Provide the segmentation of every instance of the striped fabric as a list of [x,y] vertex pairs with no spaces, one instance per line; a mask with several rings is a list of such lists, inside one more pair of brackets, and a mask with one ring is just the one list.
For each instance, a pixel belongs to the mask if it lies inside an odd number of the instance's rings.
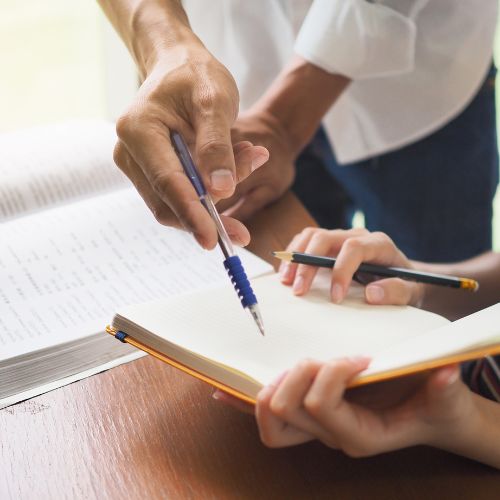
[[489,399],[500,402],[500,356],[488,356],[474,362],[466,363],[462,366],[462,375],[465,383],[475,392]]

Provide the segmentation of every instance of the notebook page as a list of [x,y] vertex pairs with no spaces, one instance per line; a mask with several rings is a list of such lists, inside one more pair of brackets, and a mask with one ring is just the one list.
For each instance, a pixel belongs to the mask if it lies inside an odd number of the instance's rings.
[[399,344],[381,352],[379,356],[362,375],[368,375],[372,373],[420,363],[427,360],[438,359],[447,355],[451,352],[458,352],[478,348],[495,343],[500,344],[500,303],[492,306],[446,325],[440,328],[409,339]]
[[128,180],[114,164],[112,157],[116,137],[113,123],[94,120],[82,120],[33,128],[8,133],[0,134],[0,149],[1,153],[0,168],[0,222],[64,203],[94,195],[129,185]]
[[334,305],[329,298],[329,277],[317,280],[314,289],[306,297],[294,297],[290,288],[282,285],[275,274],[254,280],[254,288],[262,312],[266,334],[264,338],[259,334],[248,313],[243,310],[233,295],[223,288],[211,293],[198,292],[152,303],[133,306],[117,311],[120,315],[160,337],[217,362],[241,371],[264,383],[270,381],[280,373],[304,358],[326,360],[343,356],[372,355],[396,342],[446,324],[447,320],[437,315],[409,307],[391,306],[368,306],[362,298],[362,290],[355,290],[342,305]]
[[[0,360],[103,331],[116,309],[126,304],[156,299],[223,283],[231,289],[228,277],[222,263],[223,257],[219,249],[209,252],[202,250],[190,234],[158,224],[134,189],[129,188],[0,224]],[[243,250],[241,256],[250,277],[272,271],[271,265]]]

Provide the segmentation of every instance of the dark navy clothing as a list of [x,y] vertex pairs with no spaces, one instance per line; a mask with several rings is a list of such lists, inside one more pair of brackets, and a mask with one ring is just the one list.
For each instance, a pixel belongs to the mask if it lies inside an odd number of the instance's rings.
[[341,166],[337,162],[324,132],[321,128],[297,160],[297,175],[293,189],[309,210],[320,226],[330,228],[349,228],[355,209],[364,212],[366,228],[386,232],[409,258],[432,262],[449,262],[463,260],[492,248],[492,204],[499,178],[495,110],[494,71],[493,69],[474,99],[458,116],[438,131],[423,139],[396,151],[363,161]]

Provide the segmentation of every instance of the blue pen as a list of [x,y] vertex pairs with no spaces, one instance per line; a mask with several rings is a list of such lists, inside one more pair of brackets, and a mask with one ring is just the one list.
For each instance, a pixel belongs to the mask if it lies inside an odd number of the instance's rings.
[[199,175],[189,151],[181,135],[177,132],[173,131],[171,134],[172,143],[187,176],[191,182],[201,202],[209,213],[216,225],[218,233],[218,242],[225,257],[224,264],[230,278],[244,308],[248,308],[257,325],[261,334],[264,335],[264,330],[262,318],[258,307],[257,300],[251,286],[243,267],[240,259],[235,253],[230,239],[226,231],[214,204]]

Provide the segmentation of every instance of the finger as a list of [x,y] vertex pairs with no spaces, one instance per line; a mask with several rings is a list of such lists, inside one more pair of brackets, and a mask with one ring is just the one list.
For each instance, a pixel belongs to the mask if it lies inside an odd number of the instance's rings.
[[[309,291],[312,282],[318,270],[318,267],[301,264],[297,266],[293,283],[293,291],[295,295],[301,295],[305,294]],[[314,233],[305,249],[305,253],[323,256],[328,255],[331,247],[331,240],[329,231],[323,230],[319,230]]]
[[168,205],[163,202],[153,189],[139,166],[134,160],[122,142],[120,140],[115,147],[114,152],[114,160],[117,165],[131,181],[142,198],[155,217],[157,221],[164,225],[180,228],[182,228],[182,225]]
[[300,362],[284,376],[282,381],[275,389],[270,405],[271,410],[279,417],[285,419],[294,411],[302,405],[303,398],[309,389],[315,377],[321,366],[320,361],[311,360],[307,359]]
[[255,412],[261,439],[266,446],[273,447],[279,447],[296,445],[310,441],[315,437],[306,432],[289,425],[278,417],[274,415],[269,406],[274,390],[273,386],[267,386],[259,392]]
[[389,263],[393,261],[395,253],[398,251],[391,240],[384,233],[371,233],[371,234],[349,238],[343,243],[339,253],[332,273],[331,296],[333,302],[338,303],[342,302],[350,285],[353,276],[356,271],[363,262],[376,261],[380,263]]
[[129,114],[126,119],[119,120],[117,127],[118,135],[137,165],[141,168],[151,187],[156,194],[172,211],[185,229],[192,233],[203,248],[213,248],[217,241],[217,234],[215,225],[207,212],[201,204],[193,187],[184,172],[171,144],[168,130],[162,125],[155,125],[150,123],[148,127],[139,127],[140,120],[134,121],[133,115]]
[[245,142],[236,144],[233,149],[235,155],[236,175],[236,179],[237,183],[241,182],[251,174],[251,173],[259,168],[267,162],[269,158],[269,153],[267,149],[261,146],[254,146],[246,140]]
[[458,364],[452,364],[438,369],[432,374],[427,383],[427,389],[430,399],[441,406],[446,406],[455,397],[456,393],[463,385],[460,375],[460,368]]
[[241,151],[248,148],[253,146],[253,144],[249,141],[241,141],[234,144],[233,145],[233,152],[235,156]]
[[[306,227],[299,233],[294,236],[288,245],[286,249],[287,252],[298,252],[303,253],[313,236],[319,229],[314,227]],[[296,272],[298,265],[290,262],[282,261],[279,270],[281,277],[281,282],[286,285],[292,285],[294,281]]]
[[195,116],[193,124],[196,138],[195,143],[195,153],[197,164],[206,187],[211,194],[220,198],[226,198],[233,194],[236,184],[236,167],[230,133],[231,121],[223,108],[219,110],[212,107]]
[[247,228],[239,221],[233,218],[221,214],[221,219],[232,242],[239,246],[243,247],[249,244],[251,239],[250,234]]
[[274,191],[269,187],[265,185],[256,188],[248,192],[237,206],[226,211],[227,214],[239,220],[246,220],[273,201],[274,201],[275,197]]
[[343,395],[346,389],[348,382],[356,375],[368,367],[371,358],[363,357],[338,359],[322,364],[309,390],[304,398],[304,405],[307,411],[317,418],[327,415],[327,413],[336,409],[343,403]]
[[212,396],[214,399],[227,405],[232,407],[240,412],[249,414],[254,415],[255,411],[254,406],[239,399],[238,398],[220,390],[215,390]]
[[[368,367],[371,359],[364,357],[357,358],[347,358],[326,363],[320,369],[304,399],[304,408],[309,415],[316,420],[319,425],[327,431],[326,444],[331,440],[337,445],[341,445],[347,441],[351,443],[359,438],[358,433],[360,428],[357,416],[352,405],[345,400],[343,396],[348,384],[355,376]],[[368,414],[368,411],[357,409],[358,413]]]
[[406,304],[418,305],[419,299],[422,294],[422,284],[406,281],[399,278],[388,278],[370,283],[365,289],[365,297],[367,302],[371,304],[378,305],[390,304],[397,305],[408,305]]
[[320,362],[312,360],[304,360],[289,371],[275,390],[269,405],[270,409],[274,415],[288,424],[320,439],[326,439],[327,435],[324,429],[313,420],[303,409],[303,400],[321,366]]
[[[359,228],[348,230],[334,230],[326,231],[322,229],[309,227],[311,228],[305,228],[302,232],[295,236],[287,248],[287,251],[305,252],[312,238],[319,232],[323,233],[328,240],[330,248],[328,252],[329,255],[337,255],[342,245],[348,238],[361,235],[368,234],[367,230],[363,228]],[[298,266],[297,264],[291,264],[283,263],[280,268],[282,283],[290,286],[294,281]]]
[[[239,146],[238,150],[235,149],[235,157],[238,181],[234,194],[230,197],[221,200],[217,203],[217,207],[221,213],[228,211],[234,212],[235,209],[241,205],[246,194],[252,190],[257,185],[253,178],[246,179],[246,177],[266,163],[269,157],[268,150],[260,146],[253,146],[247,140],[245,143],[238,143],[235,147]],[[247,146],[241,147],[242,144]]]

